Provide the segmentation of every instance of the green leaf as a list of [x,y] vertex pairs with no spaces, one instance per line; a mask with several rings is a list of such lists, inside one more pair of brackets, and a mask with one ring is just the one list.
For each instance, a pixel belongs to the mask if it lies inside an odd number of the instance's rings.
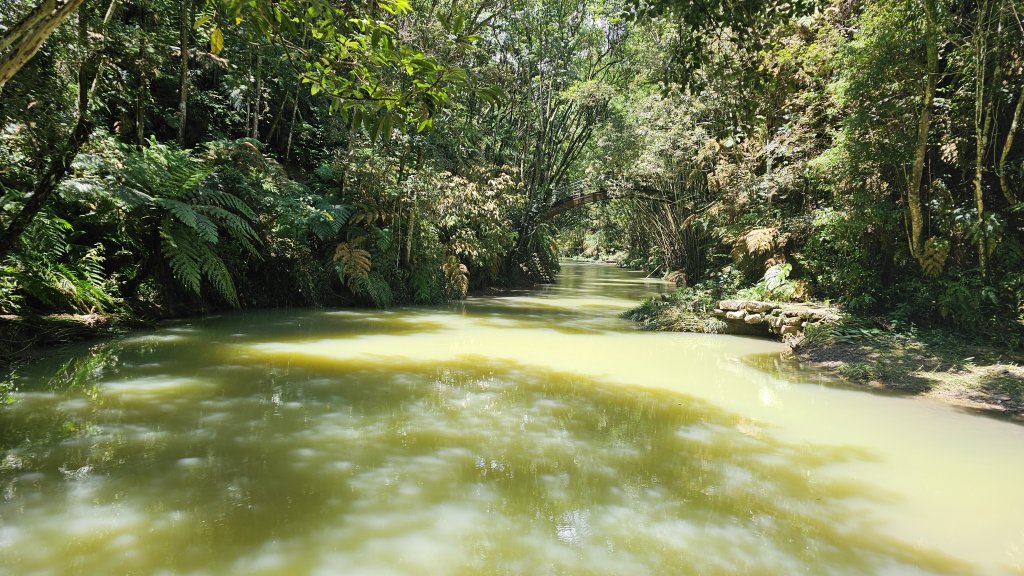
[[215,27],[210,35],[210,52],[214,55],[220,54],[224,46],[223,33],[219,27]]
[[393,128],[393,118],[392,113],[386,112],[382,119],[380,134],[381,139],[383,144],[390,141]]

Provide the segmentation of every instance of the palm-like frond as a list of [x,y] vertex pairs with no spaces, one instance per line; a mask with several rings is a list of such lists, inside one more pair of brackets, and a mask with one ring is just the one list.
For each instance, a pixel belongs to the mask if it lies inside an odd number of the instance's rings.
[[211,165],[192,157],[188,152],[154,142],[144,149],[127,155],[123,172],[121,189],[124,196],[131,197],[131,205],[155,211],[158,216],[161,252],[173,275],[185,289],[199,294],[204,280],[234,307],[238,305],[237,293],[228,267],[217,248],[223,235],[235,242],[251,255],[258,255],[259,238],[251,224],[257,217],[256,212],[237,196],[218,187],[224,183]]
[[350,286],[356,294],[369,299],[377,308],[387,308],[393,305],[394,301],[394,295],[389,285],[384,277],[377,272],[373,271],[364,276],[355,276],[350,279]]
[[354,206],[341,204],[319,203],[314,207],[306,224],[310,232],[322,241],[327,241],[336,237],[346,222],[348,222],[355,210]]
[[335,251],[334,260],[339,267],[339,273],[342,281],[348,281],[351,285],[352,279],[366,277],[370,270],[372,262],[370,253],[366,250],[361,248],[362,238],[350,242],[338,244]]
[[239,306],[237,292],[229,271],[223,260],[214,250],[212,244],[195,235],[193,230],[179,222],[166,222],[161,228],[161,250],[175,278],[187,289],[195,293],[200,293],[202,279],[205,277],[212,287],[233,306]]
[[456,256],[451,255],[443,262],[442,269],[445,276],[447,297],[461,300],[465,298],[468,292],[469,284],[468,269],[465,264],[461,263]]

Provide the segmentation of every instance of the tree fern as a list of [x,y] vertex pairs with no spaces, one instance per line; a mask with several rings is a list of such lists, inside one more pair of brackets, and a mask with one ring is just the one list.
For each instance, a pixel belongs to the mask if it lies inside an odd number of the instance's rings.
[[231,305],[238,306],[237,292],[228,267],[217,248],[223,236],[229,238],[251,255],[258,256],[259,238],[251,224],[257,217],[255,211],[237,196],[218,187],[225,181],[208,163],[193,158],[188,152],[152,141],[149,146],[139,151],[130,150],[126,154],[121,187],[125,196],[132,198],[133,205],[157,213],[161,252],[175,279],[186,289],[200,295],[204,280]]
[[198,213],[216,222],[214,229],[218,226],[223,229],[249,253],[255,256],[258,252],[256,246],[259,242],[259,238],[250,224],[243,218],[218,206],[198,205],[193,208]]
[[214,206],[218,206],[238,213],[250,220],[256,220],[256,214],[246,203],[236,196],[230,193],[205,186],[203,186],[193,191],[188,197],[192,203]]
[[201,245],[201,251],[202,257],[201,264],[204,275],[216,291],[224,297],[232,306],[239,307],[239,302],[236,289],[230,273],[223,260],[213,251],[209,245]]
[[228,269],[221,257],[214,250],[212,244],[194,235],[192,230],[179,222],[161,225],[161,250],[174,276],[183,287],[197,294],[201,292],[201,284],[204,276],[216,292],[233,306],[239,305],[236,289]]
[[175,278],[187,289],[197,294],[200,292],[202,273],[202,268],[199,262],[200,252],[196,245],[197,243],[190,233],[188,228],[178,224],[170,223],[165,220],[160,230],[161,244],[161,250]]

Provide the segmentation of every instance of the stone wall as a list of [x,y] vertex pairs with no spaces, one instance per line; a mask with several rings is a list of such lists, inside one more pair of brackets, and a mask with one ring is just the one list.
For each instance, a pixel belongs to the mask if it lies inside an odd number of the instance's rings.
[[721,300],[713,314],[724,321],[727,326],[725,333],[733,334],[786,336],[801,334],[808,324],[825,321],[839,321],[838,310],[818,305],[798,304],[787,304],[750,300]]

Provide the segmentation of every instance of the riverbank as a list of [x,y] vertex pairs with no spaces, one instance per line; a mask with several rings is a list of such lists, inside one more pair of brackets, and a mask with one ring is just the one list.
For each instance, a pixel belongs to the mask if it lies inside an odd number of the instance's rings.
[[[220,312],[224,309],[200,309],[193,307],[183,307],[172,310],[164,310],[149,306],[147,310],[148,317],[130,310],[119,313],[61,314],[27,315],[0,314],[0,376],[9,374],[19,367],[44,357],[54,348],[73,343],[104,339],[125,334],[134,329],[150,329],[165,321],[201,317]],[[495,287],[474,290],[470,296],[508,296],[518,294],[531,288]],[[256,306],[245,310],[261,310],[279,308],[279,306]],[[360,309],[365,307],[347,303],[338,305],[344,308]]]
[[1024,422],[1024,355],[1004,347],[974,342],[959,335],[941,330],[897,331],[890,327],[870,326],[863,321],[848,319],[841,322],[818,327],[803,336],[788,341],[792,356],[803,367],[822,370],[849,384],[870,389],[931,398],[973,410],[1008,416]]
[[0,315],[0,374],[6,374],[20,365],[32,361],[53,347],[71,343],[105,338],[125,333],[130,329],[152,327],[155,323],[131,315],[90,313],[81,315],[69,314],[58,314],[34,316]]
[[[699,293],[679,291],[647,300],[623,315],[645,330],[737,334],[780,338],[788,345],[790,357],[804,369],[817,370],[853,387],[933,398],[958,406],[991,414],[1010,416],[1024,421],[1024,355],[1005,346],[978,342],[973,338],[942,330],[899,329],[895,326],[851,315],[826,306],[809,306],[815,310],[827,311],[805,328],[787,326],[784,313],[774,322],[759,311],[766,303],[735,300],[717,301]],[[769,329],[776,325],[782,329]]]

